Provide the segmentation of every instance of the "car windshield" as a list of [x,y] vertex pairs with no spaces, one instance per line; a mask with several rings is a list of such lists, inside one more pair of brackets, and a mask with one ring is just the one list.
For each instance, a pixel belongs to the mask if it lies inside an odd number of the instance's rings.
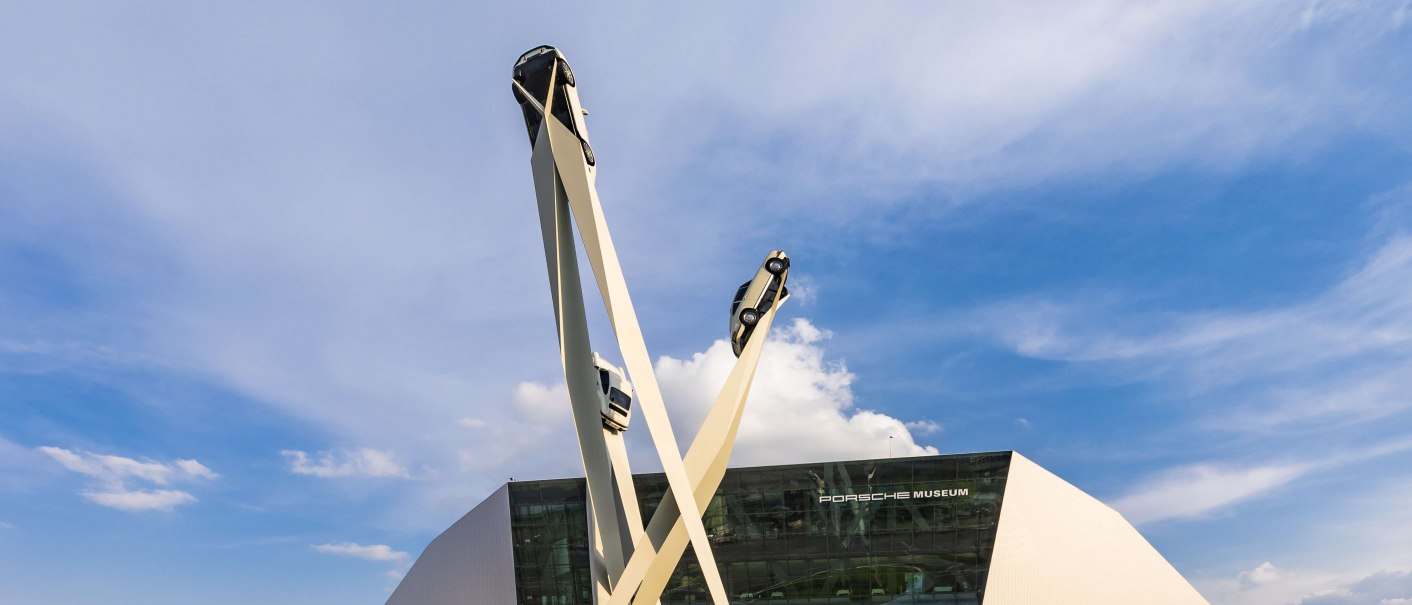
[[[535,101],[549,106],[550,112],[571,131],[580,136],[572,114],[572,109],[565,90],[566,84],[562,75],[555,77],[557,64],[560,60],[557,53],[550,47],[540,47],[528,52],[520,58],[513,71],[513,77]],[[531,144],[535,141],[542,117],[525,99],[520,100]],[[550,81],[552,77],[555,81],[554,90],[550,91]],[[521,94],[517,90],[516,97]]]
[[611,388],[608,394],[609,402],[619,407],[626,413],[631,407],[631,397],[622,391],[616,388]]
[[[553,70],[555,56],[552,52],[534,54],[541,49],[535,49],[523,55],[514,70],[514,78],[535,101],[541,104],[545,103],[549,96],[549,80]],[[527,100],[520,99],[529,136],[532,144],[537,136],[542,118],[537,110],[533,109]]]

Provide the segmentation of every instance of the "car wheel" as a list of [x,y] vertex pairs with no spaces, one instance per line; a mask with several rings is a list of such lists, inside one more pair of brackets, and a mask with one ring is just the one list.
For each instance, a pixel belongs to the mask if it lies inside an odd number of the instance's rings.
[[769,273],[777,275],[782,274],[787,267],[786,262],[782,259],[776,258],[772,258],[765,262],[766,269]]
[[747,326],[753,326],[760,320],[760,312],[752,308],[748,308],[741,311],[739,316],[741,323]]
[[586,163],[590,166],[596,166],[596,160],[590,145],[585,139],[581,141]]
[[576,86],[575,78],[567,62],[560,60],[558,62],[559,70],[559,74],[564,83],[570,86]]

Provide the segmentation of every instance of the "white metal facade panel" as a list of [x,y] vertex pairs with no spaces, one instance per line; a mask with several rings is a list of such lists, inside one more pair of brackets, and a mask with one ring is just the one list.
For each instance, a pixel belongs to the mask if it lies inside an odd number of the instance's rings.
[[514,605],[517,600],[514,575],[508,485],[506,484],[432,541],[411,568],[387,601],[386,605]]
[[985,589],[983,605],[1210,605],[1119,513],[1015,452],[1012,459],[1001,509],[996,541]]

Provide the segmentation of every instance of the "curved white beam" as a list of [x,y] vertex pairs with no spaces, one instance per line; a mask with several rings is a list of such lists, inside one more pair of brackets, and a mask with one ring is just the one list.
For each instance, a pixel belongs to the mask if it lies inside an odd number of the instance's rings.
[[588,165],[583,159],[582,145],[577,136],[555,119],[545,119],[562,186],[567,194],[588,260],[598,281],[600,291],[616,335],[626,368],[634,384],[638,413],[647,425],[669,485],[677,494],[686,494],[675,498],[686,524],[686,530],[699,561],[701,570],[714,601],[721,605],[727,605],[728,600],[702,520],[702,513],[692,497],[692,483],[686,472],[647,350],[611,237],[607,229]]
[[[715,494],[726,470],[763,347],[776,313],[781,304],[777,297],[775,304],[763,315],[711,407],[684,460],[684,465],[693,482],[692,499],[700,509],[705,509]],[[689,542],[681,511],[676,503],[680,501],[670,487],[649,523],[642,539],[638,540],[630,558],[606,605],[621,605],[656,602],[678,564]]]
[[[527,100],[542,118],[534,140],[532,162],[563,364],[587,480],[592,542],[590,565],[596,586],[595,602],[602,604],[655,603],[689,542],[694,548],[714,605],[729,603],[702,520],[702,511],[713,495],[725,471],[753,376],[779,301],[762,318],[683,461],[595,188],[596,170],[585,159],[584,127],[575,86],[560,87],[574,124],[572,130],[553,115],[558,67],[551,74],[547,96],[542,103],[515,81],[516,94]],[[576,225],[636,393],[636,405],[650,433],[670,487],[648,527],[643,527],[621,434],[601,428],[597,388],[572,227]]]

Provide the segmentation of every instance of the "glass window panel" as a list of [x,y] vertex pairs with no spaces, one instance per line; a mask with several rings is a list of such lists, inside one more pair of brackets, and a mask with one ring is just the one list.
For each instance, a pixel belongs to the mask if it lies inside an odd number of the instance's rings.
[[[917,602],[979,604],[998,517],[1010,453],[1001,453],[783,466],[729,470],[703,518],[731,598],[778,605],[893,602],[901,595],[918,595]],[[582,479],[513,483],[510,488],[516,581],[523,604],[589,604],[591,587],[587,567],[587,523]],[[710,599],[690,548],[662,597],[665,605],[709,603]],[[662,475],[641,475],[634,478],[645,519],[651,517],[666,490]]]

